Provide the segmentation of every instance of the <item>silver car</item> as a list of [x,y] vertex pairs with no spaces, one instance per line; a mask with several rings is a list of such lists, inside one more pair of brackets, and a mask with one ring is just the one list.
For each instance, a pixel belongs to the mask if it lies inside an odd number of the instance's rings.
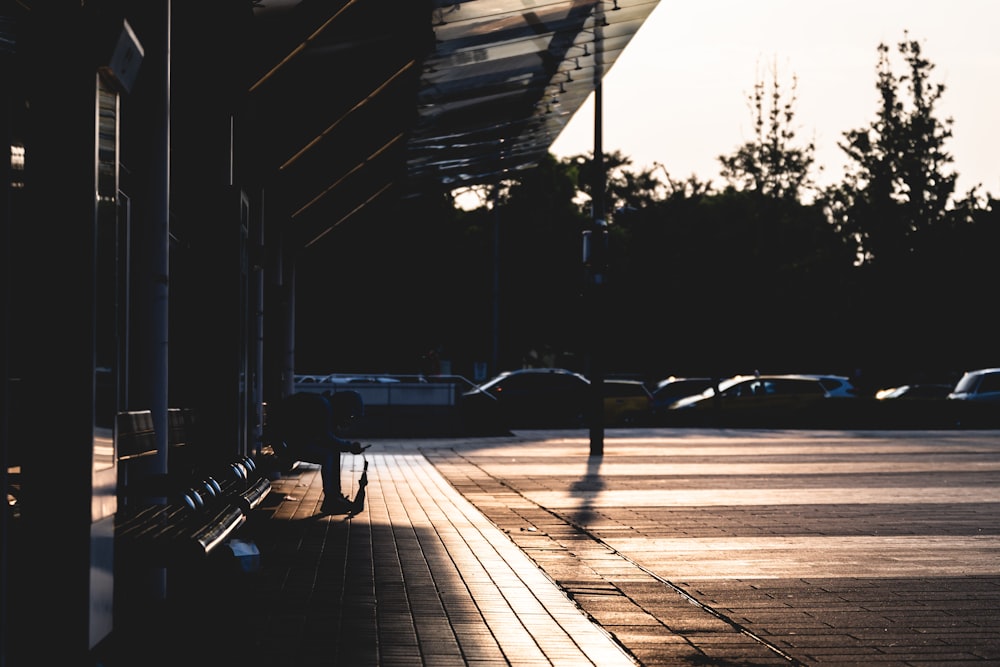
[[950,394],[947,395],[949,399],[1000,403],[1000,368],[986,368],[969,371],[964,374]]

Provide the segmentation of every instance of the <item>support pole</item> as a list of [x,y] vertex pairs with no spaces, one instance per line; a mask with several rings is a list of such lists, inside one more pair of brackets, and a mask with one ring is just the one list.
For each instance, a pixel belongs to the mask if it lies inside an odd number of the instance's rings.
[[590,456],[602,456],[604,444],[604,392],[603,335],[604,321],[603,302],[606,258],[603,245],[606,237],[605,208],[605,194],[606,180],[602,141],[602,88],[600,78],[595,85],[594,112],[594,181],[592,185],[592,213],[591,248],[593,263],[590,273],[591,286],[591,368],[590,373],[591,387]]

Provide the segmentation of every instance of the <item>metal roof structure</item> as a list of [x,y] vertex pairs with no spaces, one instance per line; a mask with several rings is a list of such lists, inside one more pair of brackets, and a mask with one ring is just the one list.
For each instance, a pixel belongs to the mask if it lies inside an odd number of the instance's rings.
[[261,178],[276,188],[281,207],[294,222],[302,245],[309,245],[339,223],[390,192],[403,197],[493,182],[536,165],[613,64],[660,0],[447,0],[384,2],[369,0],[256,0],[248,95],[258,125],[253,132]]

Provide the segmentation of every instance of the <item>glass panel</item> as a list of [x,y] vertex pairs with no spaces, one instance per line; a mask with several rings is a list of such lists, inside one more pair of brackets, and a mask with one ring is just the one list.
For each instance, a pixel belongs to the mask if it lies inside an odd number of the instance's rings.
[[118,335],[119,247],[117,194],[118,188],[118,137],[119,97],[97,76],[97,190],[96,215],[95,353],[95,396],[94,471],[104,470],[114,466],[114,426],[118,405]]
[[424,61],[418,103],[419,120],[409,140],[408,161],[411,175],[426,172],[458,187],[464,183],[487,182],[497,175],[536,164],[610,68],[659,1],[649,0],[436,0],[433,21],[436,50]]

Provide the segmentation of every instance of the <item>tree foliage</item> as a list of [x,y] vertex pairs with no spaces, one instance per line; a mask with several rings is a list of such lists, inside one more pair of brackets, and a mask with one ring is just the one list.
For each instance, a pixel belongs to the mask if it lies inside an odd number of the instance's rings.
[[944,85],[930,82],[933,66],[922,54],[919,42],[906,39],[898,44],[898,51],[906,65],[906,74],[898,75],[893,72],[889,46],[879,44],[876,86],[879,98],[877,115],[871,126],[846,132],[840,146],[851,162],[844,182],[828,191],[827,201],[829,218],[845,236],[857,244],[859,261],[864,264],[898,265],[905,256],[916,251],[928,231],[948,220],[948,209],[955,188],[956,174],[948,169],[954,158],[945,150],[945,143],[952,135],[952,119],[936,118],[936,105],[945,90]]
[[770,84],[763,78],[758,79],[748,100],[753,118],[754,138],[740,146],[732,155],[719,156],[723,178],[736,190],[754,192],[764,197],[777,200],[799,200],[813,184],[810,173],[814,163],[815,146],[812,142],[796,147],[796,131],[794,126],[797,79],[793,77],[790,94],[786,94],[779,82],[779,74],[776,64],[770,69]]
[[[991,196],[974,191],[957,200],[946,145],[952,121],[937,119],[936,106],[945,88],[930,81],[931,66],[915,41],[898,44],[906,73],[895,75],[887,46],[879,45],[876,73],[879,107],[871,127],[845,132],[842,147],[853,163],[842,182],[811,201],[813,146],[796,142],[794,91],[778,86],[776,70],[750,96],[756,137],[721,159],[725,188],[694,177],[673,178],[662,165],[638,169],[619,151],[604,156],[609,256],[601,314],[591,311],[581,253],[581,233],[594,217],[589,204],[596,178],[593,154],[547,161],[482,189],[483,207],[462,211],[439,199],[409,200],[384,216],[385,223],[340,231],[396,239],[377,268],[382,277],[397,273],[375,300],[382,337],[369,337],[343,352],[345,361],[312,366],[342,368],[361,359],[384,359],[387,370],[402,372],[431,345],[438,347],[457,373],[469,375],[473,361],[497,360],[497,371],[543,361],[582,371],[598,314],[607,371],[658,379],[671,374],[726,375],[749,371],[853,373],[861,367],[867,382],[925,381],[932,373],[945,382],[959,370],[993,363],[995,343],[988,328],[967,326],[967,314],[982,308],[981,285],[990,284],[1000,233],[1000,212]],[[329,284],[354,285],[369,269],[347,254]],[[380,344],[363,358],[361,342]],[[317,297],[330,304],[329,291]]]

